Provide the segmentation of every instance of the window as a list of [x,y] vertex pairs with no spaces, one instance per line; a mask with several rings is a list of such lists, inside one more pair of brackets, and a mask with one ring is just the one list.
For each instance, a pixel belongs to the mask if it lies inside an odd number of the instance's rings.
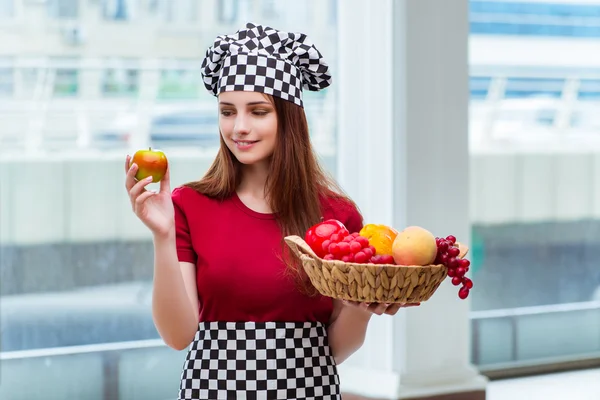
[[508,98],[560,98],[565,84],[565,79],[527,78],[510,77],[507,82],[505,93],[505,97]]
[[488,93],[489,87],[491,83],[491,77],[470,77],[470,87],[471,99],[476,100],[486,99]]
[[593,37],[600,37],[600,4],[587,5],[581,4],[577,5],[530,2],[523,2],[471,1],[470,13],[471,29],[472,34],[537,36]]
[[15,17],[15,0],[0,0],[0,21],[5,20],[7,20]]
[[[596,66],[582,65],[591,56],[583,50],[573,56],[566,68],[562,53],[539,65],[519,58],[521,53],[498,47],[507,64],[493,65],[472,65],[474,70],[493,70],[491,75],[498,98],[480,113],[471,113],[470,149],[471,181],[472,260],[474,279],[479,288],[472,298],[473,362],[489,371],[518,365],[551,363],[558,358],[573,361],[586,357],[597,357],[600,307],[600,276],[594,256],[598,243],[596,232],[600,227],[600,219],[597,211],[595,161],[600,153],[600,122],[598,108],[600,97],[600,72]],[[600,37],[600,4],[576,5],[566,1],[559,3],[501,1],[471,1],[471,34],[486,42],[482,35],[510,35],[517,37],[543,36],[546,43],[569,36],[577,52],[577,43]],[[472,97],[481,95],[478,79],[471,79]],[[522,40],[530,44],[531,54],[540,53],[536,40]],[[481,51],[494,51],[494,41],[490,40],[490,47]]]
[[0,58],[0,98],[13,96],[14,86],[14,71],[12,59],[6,59]]
[[580,83],[579,91],[578,92],[578,96],[580,100],[591,100],[596,101],[600,100],[600,79],[582,79]]
[[113,69],[105,70],[102,86],[103,93],[107,96],[131,96],[136,95],[139,89],[139,71],[131,69]]
[[103,0],[103,14],[104,18],[111,20],[120,21],[125,21],[131,19],[133,11],[134,4],[134,0]]
[[161,71],[159,91],[158,96],[163,99],[189,99],[198,97],[201,90],[205,90],[202,84],[202,80],[199,70],[194,70],[170,69]]
[[480,14],[484,13],[491,14],[512,15],[516,16],[529,15],[539,18],[550,15],[564,17],[600,17],[600,6],[595,4],[594,5],[576,4],[532,2],[524,1],[520,2],[516,1],[485,1],[471,0],[470,5],[470,11],[474,14]]
[[[0,59],[0,97],[2,116],[0,127],[0,153],[15,152],[15,164],[3,163],[0,172],[0,271],[2,379],[0,399],[35,399],[49,397],[65,399],[122,398],[166,399],[174,397],[184,354],[165,348],[153,324],[151,312],[152,265],[152,236],[131,212],[123,185],[122,157],[133,148],[159,145],[172,160],[171,187],[202,176],[213,157],[218,136],[216,99],[205,90],[199,71],[203,48],[210,46],[216,34],[233,32],[248,21],[263,21],[261,1],[171,0],[158,1],[49,0],[44,9],[55,18],[74,18],[85,15],[125,24],[121,27],[102,19],[93,29],[93,45],[65,47],[49,38],[46,28],[33,36],[15,35],[16,40],[34,40],[49,44],[43,51],[65,54],[68,50],[69,58],[46,60],[47,55],[33,55],[39,61],[23,59],[13,65]],[[337,102],[333,91],[306,94],[306,107],[313,134],[321,138],[315,147],[328,170],[335,172],[337,121],[334,111]],[[332,7],[314,7],[314,1],[296,0],[306,11],[298,22],[312,28],[314,42],[328,46],[327,60],[335,66],[337,39]],[[173,21],[192,21],[192,14],[203,15],[202,26],[192,24],[189,29],[177,31],[172,41],[156,40],[156,47],[144,41],[144,34],[164,27],[163,8],[171,3]],[[30,153],[30,162],[23,162],[23,147],[6,148],[5,131],[34,142],[41,136],[41,146]],[[124,27],[126,35],[141,37],[145,50],[128,55],[113,34]],[[280,18],[294,19],[287,7],[279,7]],[[5,117],[4,110],[20,108],[25,111],[21,114]],[[16,100],[5,93],[18,88],[19,96]],[[61,141],[53,144],[54,137],[42,136],[51,130]],[[146,13],[154,8],[158,15],[147,19]],[[110,64],[127,55],[127,62]],[[86,352],[71,346],[88,345]],[[32,376],[44,385],[30,384]]]
[[54,96],[59,97],[72,97],[77,95],[79,88],[79,72],[77,69],[67,68],[57,68],[55,71],[53,90]]
[[77,18],[79,14],[79,0],[47,0],[47,7],[48,15],[55,18],[62,19],[68,19]]

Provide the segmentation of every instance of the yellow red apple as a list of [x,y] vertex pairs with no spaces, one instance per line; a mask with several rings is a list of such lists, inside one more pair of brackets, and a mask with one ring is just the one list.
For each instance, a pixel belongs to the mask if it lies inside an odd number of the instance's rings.
[[153,178],[152,182],[156,183],[163,179],[168,167],[168,161],[166,155],[161,150],[154,150],[151,148],[146,149],[141,149],[135,152],[131,160],[131,164],[135,163],[138,168],[135,177],[138,181],[142,180],[150,176]]
[[392,253],[395,263],[399,265],[414,265],[421,266],[433,264],[437,255],[437,245],[435,237],[430,231],[418,226],[410,226],[398,233],[392,245]]

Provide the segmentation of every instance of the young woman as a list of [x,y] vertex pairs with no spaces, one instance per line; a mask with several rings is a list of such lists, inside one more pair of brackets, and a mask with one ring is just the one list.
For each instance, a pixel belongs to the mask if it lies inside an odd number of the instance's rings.
[[220,142],[218,155],[203,178],[171,190],[168,170],[157,193],[145,190],[148,181],[135,181],[136,166],[126,159],[126,185],[134,212],[154,235],[154,259],[153,317],[158,331],[167,345],[178,350],[189,348],[180,383],[179,399],[341,399],[337,366],[362,346],[371,314],[395,314],[401,305],[344,303],[315,293],[303,271],[283,242],[283,237],[292,234],[303,236],[309,227],[323,219],[336,218],[352,232],[362,229],[362,217],[353,202],[343,194],[321,169],[312,148],[302,101],[302,88],[319,91],[330,84],[329,71],[320,54],[303,34],[287,33],[248,24],[246,28],[228,36],[219,36],[207,54],[202,66],[205,85],[218,99]]

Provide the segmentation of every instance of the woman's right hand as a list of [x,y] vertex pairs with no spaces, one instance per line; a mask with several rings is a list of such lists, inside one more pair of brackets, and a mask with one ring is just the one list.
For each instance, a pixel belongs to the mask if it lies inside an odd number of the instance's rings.
[[134,178],[138,168],[135,163],[130,166],[131,158],[128,154],[125,163],[126,176],[125,185],[128,192],[132,208],[137,217],[150,229],[155,236],[165,236],[174,231],[174,207],[172,202],[170,186],[170,174],[168,166],[165,176],[160,182],[160,187],[158,192],[150,191],[145,188],[153,180],[151,178],[138,181]]

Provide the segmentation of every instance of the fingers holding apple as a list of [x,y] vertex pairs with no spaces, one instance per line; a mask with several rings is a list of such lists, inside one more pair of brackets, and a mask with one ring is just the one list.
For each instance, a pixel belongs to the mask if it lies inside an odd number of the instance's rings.
[[[168,164],[163,152],[143,149],[135,153],[133,157],[127,156],[125,161],[126,177],[125,184],[130,200],[132,209],[137,216],[155,234],[160,235],[171,232],[174,221],[174,208],[172,202],[170,189]],[[160,191],[147,190],[148,184],[160,182]]]
[[171,192],[170,187],[170,167],[168,163],[167,162],[167,166],[164,175],[160,181],[160,187],[159,191],[163,193],[167,193],[170,195]]

